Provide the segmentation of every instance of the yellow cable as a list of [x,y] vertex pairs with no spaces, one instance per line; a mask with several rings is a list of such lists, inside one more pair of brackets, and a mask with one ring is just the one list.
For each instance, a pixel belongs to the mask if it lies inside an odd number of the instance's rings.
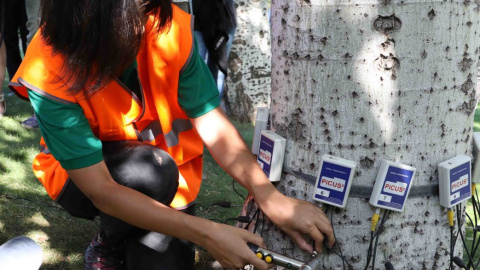
[[379,210],[378,208],[372,217],[371,224],[371,230],[373,233],[376,229],[377,224],[379,219]]
[[473,197],[475,195],[476,183],[472,183],[471,188],[471,196]]
[[448,208],[447,213],[448,220],[450,228],[451,227],[455,226],[454,225],[454,213],[452,208]]

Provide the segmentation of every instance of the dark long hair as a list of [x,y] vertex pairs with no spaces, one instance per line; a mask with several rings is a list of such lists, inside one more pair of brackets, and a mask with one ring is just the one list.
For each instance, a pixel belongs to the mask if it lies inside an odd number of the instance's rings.
[[53,48],[53,53],[62,55],[65,60],[59,75],[71,94],[76,94],[84,90],[89,96],[103,87],[114,78],[120,75],[123,70],[133,61],[141,45],[144,29],[147,14],[153,14],[157,17],[159,22],[154,30],[159,33],[169,27],[173,11],[171,5],[171,0],[42,0],[41,9],[41,22],[42,36],[48,45]]

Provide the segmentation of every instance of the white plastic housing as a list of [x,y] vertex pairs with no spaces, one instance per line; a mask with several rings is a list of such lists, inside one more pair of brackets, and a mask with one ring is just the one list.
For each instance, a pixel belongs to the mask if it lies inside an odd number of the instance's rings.
[[473,154],[474,162],[473,167],[472,182],[475,183],[480,183],[480,132],[474,132],[473,141]]
[[280,180],[283,164],[286,141],[284,138],[269,130],[263,130],[261,133],[259,147],[259,153],[257,157],[257,161],[271,182],[275,182]]
[[258,155],[260,139],[261,131],[265,130],[267,127],[269,115],[269,108],[267,107],[258,107],[256,116],[255,123],[254,135],[252,145],[252,152],[254,155]]
[[460,155],[438,164],[439,182],[439,193],[440,205],[449,208],[467,200],[471,197],[471,157],[464,155]]
[[386,160],[383,160],[380,167],[370,199],[370,204],[376,207],[401,212],[403,212],[406,200],[410,191],[415,174],[416,168],[406,165]]
[[341,158],[329,155],[323,155],[322,158],[317,176],[313,197],[314,200],[342,208],[346,207],[347,202],[356,165],[356,162]]

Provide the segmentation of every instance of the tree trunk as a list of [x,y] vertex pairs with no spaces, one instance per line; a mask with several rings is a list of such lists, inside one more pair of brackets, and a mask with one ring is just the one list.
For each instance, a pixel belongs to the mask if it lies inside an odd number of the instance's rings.
[[[272,129],[288,140],[284,166],[308,175],[316,175],[322,154],[329,154],[358,162],[353,184],[358,186],[373,187],[380,163],[384,159],[410,165],[417,169],[413,186],[438,184],[437,164],[460,154],[471,155],[473,117],[476,104],[475,97],[479,36],[480,1],[376,1],[272,0],[272,98],[271,111]],[[398,269],[448,269],[450,261],[450,234],[445,209],[440,206],[438,197],[425,194],[407,200],[404,212],[392,212],[380,237],[375,269],[385,269],[383,265],[387,259]],[[346,269],[361,269],[365,267],[367,250],[370,238],[370,222],[374,209],[365,198],[350,197],[346,209],[333,209],[332,221],[338,242],[345,257],[352,266]],[[309,255],[295,248],[291,240],[267,223],[262,231],[268,248],[304,261]],[[277,188],[287,195],[311,201],[313,185],[289,174],[284,174]],[[337,255],[325,253],[321,255],[323,269],[342,269],[342,262]],[[462,248],[460,238],[455,248],[455,255],[461,257]]]
[[270,101],[271,50],[270,43],[270,29],[268,17],[268,13],[270,5],[268,0],[236,0],[237,19],[238,25],[229,59],[229,66],[228,75],[226,81],[227,88],[224,97],[226,106],[229,114],[234,116],[241,121],[253,121],[256,108],[259,106],[269,105]]

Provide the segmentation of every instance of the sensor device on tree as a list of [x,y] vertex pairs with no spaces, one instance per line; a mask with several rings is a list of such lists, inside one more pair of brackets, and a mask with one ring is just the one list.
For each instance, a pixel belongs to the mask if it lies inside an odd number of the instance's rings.
[[321,160],[320,167],[317,177],[313,197],[314,200],[342,208],[345,208],[350,190],[353,177],[356,165],[356,162],[341,158],[329,155],[323,155]]
[[269,115],[269,108],[267,107],[258,107],[256,116],[255,123],[254,135],[252,145],[252,152],[254,155],[258,155],[260,140],[261,131],[266,130],[267,128],[268,121]]
[[464,155],[460,155],[438,164],[439,182],[439,193],[440,205],[449,208],[467,200],[471,197],[471,157]]
[[269,130],[263,130],[260,137],[259,152],[258,151],[257,161],[271,182],[276,182],[280,180],[283,164],[286,141],[284,138]]
[[370,204],[376,207],[402,212],[412,184],[416,170],[416,168],[406,165],[386,160],[383,160],[380,167],[370,199]]

